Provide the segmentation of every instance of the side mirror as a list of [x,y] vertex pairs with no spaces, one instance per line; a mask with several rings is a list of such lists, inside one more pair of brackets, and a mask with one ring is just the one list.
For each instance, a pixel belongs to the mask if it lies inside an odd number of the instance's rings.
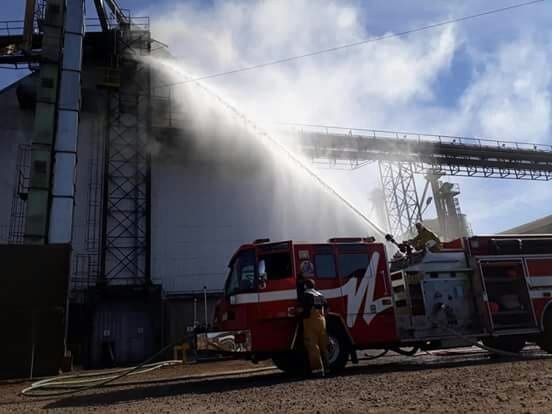
[[258,270],[259,286],[261,289],[265,289],[268,278],[266,271],[266,264],[264,259],[263,259],[259,261],[258,266]]

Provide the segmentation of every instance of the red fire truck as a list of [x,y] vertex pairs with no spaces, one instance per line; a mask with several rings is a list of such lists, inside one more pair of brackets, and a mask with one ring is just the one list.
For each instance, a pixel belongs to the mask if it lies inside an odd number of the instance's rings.
[[437,349],[471,345],[475,340],[507,352],[520,352],[528,340],[537,343],[543,350],[552,351],[552,235],[505,236],[475,236],[444,243],[442,250],[435,252],[427,251],[388,259],[384,244],[371,238],[334,238],[325,243],[308,243],[288,241],[272,242],[266,239],[241,246],[230,261],[223,298],[217,303],[213,324],[215,331],[200,334],[196,337],[198,349],[232,354],[256,361],[271,358],[277,366],[285,371],[296,371],[302,364],[300,323],[297,314],[297,283],[299,277],[312,278],[329,302],[327,323],[330,340],[329,358],[332,370],[340,370],[350,358],[355,362],[357,349]]

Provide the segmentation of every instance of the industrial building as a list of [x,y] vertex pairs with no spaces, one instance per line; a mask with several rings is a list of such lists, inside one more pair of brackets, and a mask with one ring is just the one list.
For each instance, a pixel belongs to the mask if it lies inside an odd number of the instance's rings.
[[[223,289],[227,263],[238,246],[261,237],[324,240],[332,236],[349,235],[365,236],[374,232],[370,225],[294,159],[276,146],[248,120],[198,83],[178,90],[163,85],[186,78],[171,66],[167,49],[151,38],[148,18],[135,18],[119,9],[116,2],[96,2],[98,18],[84,20],[83,0],[27,1],[27,21],[19,34],[2,37],[3,64],[30,66],[33,73],[0,92],[0,105],[3,127],[0,131],[1,174],[5,179],[0,200],[0,226],[4,243],[21,246],[62,244],[71,246],[66,344],[75,362],[87,366],[136,363],[156,351],[161,345],[184,336],[190,328],[208,322],[212,305]],[[33,342],[22,348],[41,347]]]

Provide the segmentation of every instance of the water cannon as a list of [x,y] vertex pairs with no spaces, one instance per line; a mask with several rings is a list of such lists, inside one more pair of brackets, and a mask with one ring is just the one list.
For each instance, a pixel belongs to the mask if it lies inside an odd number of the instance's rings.
[[388,242],[395,244],[398,248],[399,247],[399,243],[396,242],[393,236],[394,235],[388,234],[385,235],[385,240]]
[[411,255],[412,253],[412,247],[406,242],[398,243],[391,234],[386,234],[385,236],[385,240],[393,244],[398,248],[401,253],[406,253],[407,255]]

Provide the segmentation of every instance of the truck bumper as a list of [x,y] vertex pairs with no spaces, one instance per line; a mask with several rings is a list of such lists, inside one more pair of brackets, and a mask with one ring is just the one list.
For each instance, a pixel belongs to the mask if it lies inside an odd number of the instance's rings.
[[224,331],[201,333],[196,335],[196,346],[198,351],[211,351],[225,353],[247,353],[251,352],[251,332],[248,330],[240,330],[236,331]]

